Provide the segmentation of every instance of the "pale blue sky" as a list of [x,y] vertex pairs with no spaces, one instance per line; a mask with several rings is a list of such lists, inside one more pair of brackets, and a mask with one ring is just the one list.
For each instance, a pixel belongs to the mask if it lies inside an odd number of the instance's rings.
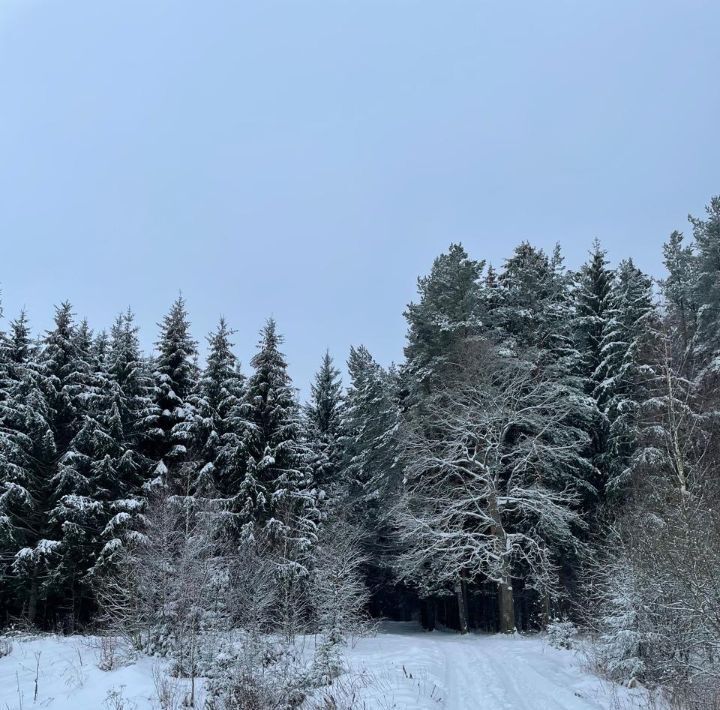
[[616,259],[629,254],[650,273],[659,274],[661,241],[720,190],[720,4],[716,0],[566,1],[253,0],[199,1],[3,0],[0,5],[0,278],[7,317],[26,305],[36,329],[49,326],[53,304],[68,298],[98,328],[129,304],[136,310],[146,347],[155,339],[155,326],[180,288],[186,296],[198,339],[213,328],[221,312],[237,330],[238,352],[246,364],[264,318],[272,313],[280,324],[296,384],[304,389],[326,346],[342,362],[351,343],[364,343],[384,364],[401,356],[405,327],[401,312],[415,293],[415,279],[451,241],[462,241],[474,256],[499,264],[523,238],[548,248],[560,240],[570,266],[578,266],[596,235]]

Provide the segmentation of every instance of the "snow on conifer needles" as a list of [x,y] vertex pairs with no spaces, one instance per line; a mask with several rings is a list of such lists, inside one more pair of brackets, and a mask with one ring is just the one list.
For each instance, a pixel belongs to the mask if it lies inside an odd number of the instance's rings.
[[[423,707],[424,700],[449,707],[607,707],[583,694],[586,681],[552,650],[541,663],[538,638],[518,640],[514,634],[550,631],[548,638],[566,648],[575,628],[586,640],[593,670],[625,686],[645,686],[650,694],[625,695],[631,701],[650,697],[682,709],[714,707],[720,696],[720,484],[720,386],[720,198],[713,198],[703,219],[691,219],[692,240],[674,231],[663,248],[667,277],[657,285],[628,258],[613,267],[598,241],[577,271],[567,270],[559,247],[549,254],[524,241],[498,269],[472,257],[457,243],[436,258],[405,313],[408,329],[404,360],[384,368],[361,343],[349,350],[347,387],[329,352],[322,355],[308,402],[300,403],[289,375],[280,328],[272,319],[265,323],[246,373],[235,358],[233,341],[240,337],[223,318],[209,336],[207,361],[200,363],[186,303],[178,297],[161,321],[154,353],[141,352],[133,312],[125,310],[106,331],[95,332],[66,302],[57,306],[51,330],[34,337],[28,315],[22,312],[0,332],[0,595],[3,627],[66,634],[94,631],[104,673],[117,673],[142,686],[150,676],[162,707],[279,708],[359,698],[375,698],[385,682],[399,683],[396,707]],[[0,642],[0,673],[21,648],[37,648],[38,698],[44,692],[38,667],[75,646],[75,638]],[[107,707],[130,707],[145,700],[129,698],[80,663],[69,675],[105,688]],[[433,635],[403,631],[367,636],[379,618],[416,623]],[[18,667],[14,690],[24,708],[31,697]],[[116,668],[123,653],[133,671]],[[522,661],[528,667],[509,674],[507,667]],[[161,670],[147,673],[152,655]],[[383,677],[374,656],[389,665]]]

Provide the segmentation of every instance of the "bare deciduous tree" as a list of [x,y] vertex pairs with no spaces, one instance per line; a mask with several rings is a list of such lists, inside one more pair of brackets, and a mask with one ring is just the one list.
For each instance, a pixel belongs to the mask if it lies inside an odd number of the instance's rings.
[[417,582],[430,573],[436,582],[454,587],[458,596],[461,632],[467,630],[464,586],[469,582],[487,578],[498,584],[500,627],[506,632],[514,629],[512,577],[521,570],[528,583],[547,595],[553,593],[558,585],[554,557],[560,551],[581,548],[574,532],[583,525],[576,508],[578,488],[582,485],[577,468],[580,450],[586,441],[584,434],[569,422],[573,404],[561,388],[532,363],[498,352],[489,344],[466,343],[457,353],[445,385],[427,399],[405,429],[403,439],[405,474],[403,495],[396,512],[405,549],[399,563],[401,575]]

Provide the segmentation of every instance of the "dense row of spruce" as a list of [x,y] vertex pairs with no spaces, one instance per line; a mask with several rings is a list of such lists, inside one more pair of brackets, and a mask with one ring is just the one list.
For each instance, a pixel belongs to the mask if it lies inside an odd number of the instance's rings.
[[606,552],[608,535],[625,535],[619,521],[641,508],[655,515],[677,495],[710,507],[713,470],[717,470],[717,380],[720,373],[720,199],[715,198],[705,220],[693,219],[693,243],[674,232],[663,249],[667,274],[659,288],[628,259],[612,268],[598,243],[577,273],[565,269],[559,248],[550,255],[523,242],[498,272],[454,245],[435,260],[429,275],[419,280],[419,299],[407,308],[408,332],[404,363],[385,370],[363,346],[351,349],[346,390],[330,357],[324,356],[307,404],[301,407],[287,372],[275,323],[268,320],[246,376],[233,355],[232,332],[223,319],[209,337],[207,363],[201,369],[184,302],[180,297],[163,320],[153,356],[141,353],[132,312],[122,313],[108,331],[95,332],[65,303],[56,308],[54,327],[40,338],[33,337],[24,312],[0,336],[0,595],[5,623],[19,616],[44,627],[88,621],[97,610],[95,586],[130,549],[143,544],[144,509],[155,491],[167,491],[190,507],[201,501],[223,533],[239,545],[261,529],[301,574],[315,564],[313,550],[321,527],[339,516],[362,532],[372,612],[407,616],[421,608],[426,626],[439,619],[464,631],[469,625],[505,630],[539,624],[568,602],[585,602],[608,581],[588,584],[586,574]]

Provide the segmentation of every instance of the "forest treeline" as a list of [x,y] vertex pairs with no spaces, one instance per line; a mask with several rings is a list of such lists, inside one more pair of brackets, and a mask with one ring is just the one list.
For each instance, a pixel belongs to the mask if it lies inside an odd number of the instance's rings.
[[[418,297],[405,311],[408,326],[404,362],[385,369],[363,345],[350,349],[346,388],[329,353],[322,358],[307,403],[301,404],[291,383],[276,322],[266,322],[248,372],[241,370],[233,350],[234,333],[223,319],[208,337],[207,360],[201,368],[184,300],[178,297],[161,323],[154,353],[142,353],[132,311],[120,314],[108,330],[95,331],[64,302],[56,308],[53,328],[36,337],[24,312],[8,323],[0,338],[0,621],[74,630],[103,614],[119,577],[158,544],[151,531],[195,530],[200,523],[225,554],[247,561],[249,554],[273,559],[269,596],[281,589],[285,601],[273,608],[277,618],[318,619],[317,584],[332,584],[338,562],[350,561],[366,592],[353,588],[347,599],[374,616],[420,617],[424,625],[509,631],[544,627],[553,618],[566,616],[597,633],[600,665],[612,677],[693,690],[693,698],[710,698],[720,680],[720,389],[720,198],[713,198],[703,218],[691,218],[691,237],[673,231],[663,248],[666,275],[657,283],[627,258],[613,266],[598,241],[578,271],[566,269],[559,247],[550,254],[522,242],[498,270],[453,244],[418,282]],[[192,560],[209,560],[215,552],[192,547]],[[178,560],[176,546],[159,548],[166,560]]]

